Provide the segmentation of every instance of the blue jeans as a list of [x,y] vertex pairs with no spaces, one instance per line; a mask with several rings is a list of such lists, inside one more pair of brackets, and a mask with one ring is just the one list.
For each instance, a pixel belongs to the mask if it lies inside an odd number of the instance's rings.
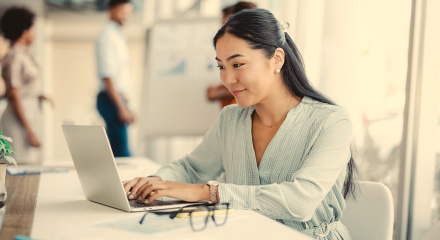
[[106,122],[106,129],[109,140],[114,156],[115,157],[127,157],[131,156],[128,145],[128,134],[127,132],[128,128],[128,124],[122,123],[119,119],[118,111],[116,106],[105,92],[98,93],[97,102],[97,108],[100,114]]

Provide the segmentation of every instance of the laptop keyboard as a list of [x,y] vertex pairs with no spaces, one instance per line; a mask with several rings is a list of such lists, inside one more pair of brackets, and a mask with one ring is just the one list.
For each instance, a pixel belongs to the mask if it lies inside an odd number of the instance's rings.
[[129,200],[129,204],[131,207],[138,208],[148,207],[155,206],[159,206],[172,205],[176,203],[170,202],[159,200],[154,200],[150,203],[146,204],[144,201],[132,199],[133,200]]

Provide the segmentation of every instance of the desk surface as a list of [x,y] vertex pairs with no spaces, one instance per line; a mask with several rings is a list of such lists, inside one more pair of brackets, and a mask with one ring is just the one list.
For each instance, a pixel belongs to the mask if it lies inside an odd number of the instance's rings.
[[[149,235],[126,231],[93,227],[92,224],[134,217],[141,217],[144,213],[128,213],[88,201],[84,197],[76,171],[72,170],[67,173],[41,175],[40,184],[31,237],[38,239],[127,239],[136,237],[154,239],[198,239],[230,239],[281,239],[286,237],[299,240],[305,240],[310,238],[290,228],[250,210],[244,210],[236,211],[234,218],[223,226],[217,227],[212,224],[200,232],[193,232],[188,225],[188,229],[179,230],[178,237],[173,231],[153,235]],[[143,159],[130,160],[130,165],[119,165],[119,173],[122,180],[127,180],[137,176],[146,176],[155,172],[160,167],[156,163]]]
[[0,234],[0,239],[5,240],[14,239],[15,234],[29,236],[31,232],[31,228],[33,222],[38,190],[40,175],[34,175],[12,176],[8,174],[6,176],[6,185],[8,197],[6,204],[6,212]]

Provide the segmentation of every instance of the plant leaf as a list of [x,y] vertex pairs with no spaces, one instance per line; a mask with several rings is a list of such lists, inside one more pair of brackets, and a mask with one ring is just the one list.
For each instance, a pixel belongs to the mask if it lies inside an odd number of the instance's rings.
[[1,154],[6,155],[7,153],[7,152],[6,148],[4,144],[0,144],[1,145],[0,154],[1,156]]
[[5,159],[10,163],[16,164],[14,165],[17,166],[17,164],[14,158],[10,156],[4,156]]
[[0,139],[3,139],[10,142],[14,142],[13,141],[10,137],[5,137],[7,136],[0,135]]

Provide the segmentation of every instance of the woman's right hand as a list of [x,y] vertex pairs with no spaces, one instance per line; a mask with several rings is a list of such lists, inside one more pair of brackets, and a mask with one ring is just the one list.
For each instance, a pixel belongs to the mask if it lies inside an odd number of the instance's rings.
[[36,148],[40,147],[40,143],[38,139],[34,133],[32,132],[34,131],[28,131],[27,134],[28,139],[28,143],[33,147],[37,147]]
[[[126,195],[132,188],[129,198],[130,200],[135,198],[138,197],[137,191],[138,193],[138,191],[141,193],[144,188],[149,185],[150,182],[155,181],[162,181],[162,179],[160,177],[156,176],[153,176],[149,177],[137,177],[132,180],[128,181],[123,181],[124,189]],[[141,189],[141,191],[140,192],[139,190]]]

